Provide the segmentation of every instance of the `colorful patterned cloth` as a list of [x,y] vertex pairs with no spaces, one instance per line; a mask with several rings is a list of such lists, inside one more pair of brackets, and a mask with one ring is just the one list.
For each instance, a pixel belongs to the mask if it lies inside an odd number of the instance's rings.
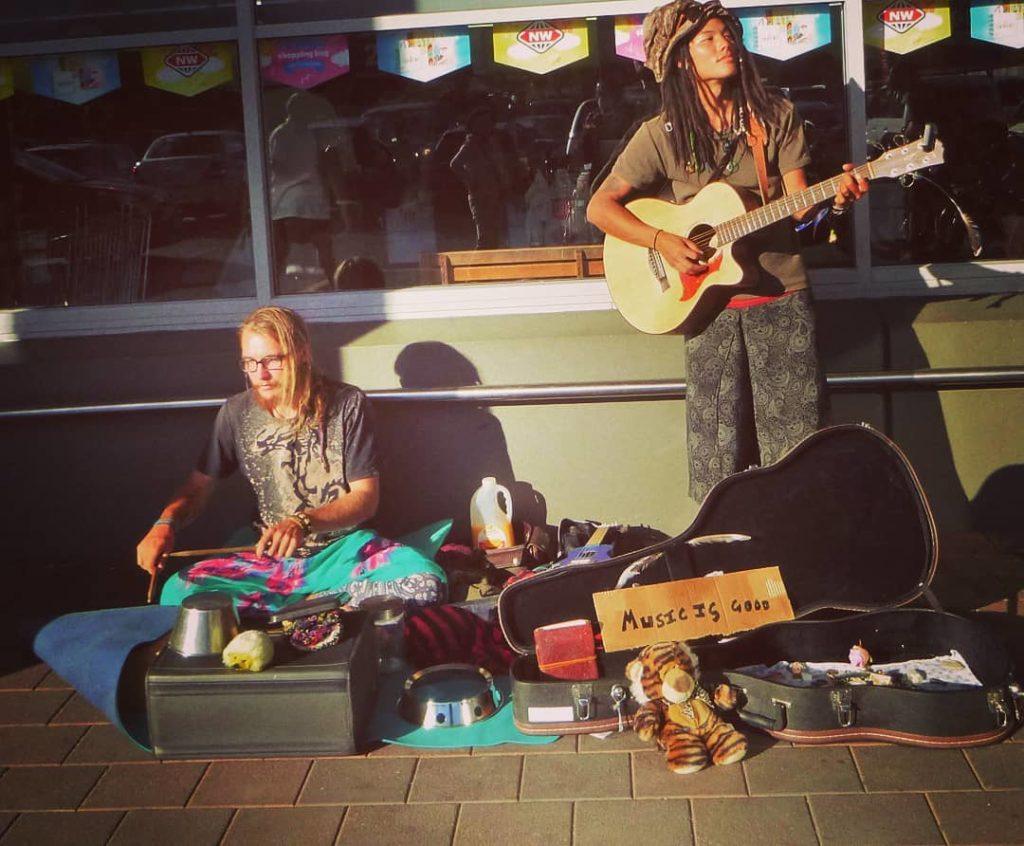
[[414,605],[429,605],[444,601],[446,581],[444,571],[431,559],[451,528],[451,520],[429,526],[400,542],[388,540],[367,529],[355,530],[308,558],[259,558],[253,553],[233,554],[227,557],[203,560],[171,577],[164,586],[160,600],[161,605],[176,605],[192,593],[213,590],[223,591],[235,596],[238,609],[276,611],[315,595],[345,595],[348,602],[357,606],[365,597],[384,594],[397,596]]

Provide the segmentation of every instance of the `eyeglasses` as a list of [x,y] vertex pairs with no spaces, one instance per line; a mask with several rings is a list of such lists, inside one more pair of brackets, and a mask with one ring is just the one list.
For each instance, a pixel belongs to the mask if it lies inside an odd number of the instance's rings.
[[243,371],[249,373],[255,372],[261,368],[265,368],[270,371],[277,371],[282,369],[284,360],[287,356],[283,354],[279,355],[271,355],[260,359],[244,358],[240,359],[240,366]]

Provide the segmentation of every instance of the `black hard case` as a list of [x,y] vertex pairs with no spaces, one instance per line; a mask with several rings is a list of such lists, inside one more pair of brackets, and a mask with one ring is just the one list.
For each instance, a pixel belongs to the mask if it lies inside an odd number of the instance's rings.
[[153,753],[162,758],[231,757],[352,754],[365,748],[365,731],[373,714],[377,683],[377,654],[373,632],[365,614],[344,615],[342,641],[321,651],[302,653],[291,647],[283,636],[274,636],[275,662],[269,669],[256,673],[225,668],[218,656],[184,658],[164,647],[146,674],[146,707]]
[[[920,482],[902,451],[885,436],[864,425],[839,425],[811,434],[773,466],[750,469],[721,481],[706,497],[692,525],[681,535],[633,553],[597,563],[552,570],[513,584],[500,594],[499,619],[508,642],[522,654],[533,652],[532,633],[535,627],[580,616],[596,622],[592,593],[614,589],[623,570],[642,557],[656,556],[634,583],[645,584],[778,565],[798,621],[768,626],[722,643],[710,640],[694,643],[707,685],[726,679],[741,689],[740,718],[781,738],[798,742],[878,739],[927,746],[968,746],[995,741],[1010,733],[1019,719],[1015,706],[1013,665],[1006,649],[979,623],[939,611],[900,608],[925,594],[937,568],[938,548],[934,520]],[[928,692],[875,687],[794,688],[741,675],[733,668],[785,660],[842,660],[855,642],[862,641],[879,663],[960,651],[984,685],[975,691]],[[749,541],[698,543],[699,539],[726,533],[746,535]],[[518,684],[513,667],[513,692],[527,709],[532,692]],[[832,619],[805,620],[811,614]]]

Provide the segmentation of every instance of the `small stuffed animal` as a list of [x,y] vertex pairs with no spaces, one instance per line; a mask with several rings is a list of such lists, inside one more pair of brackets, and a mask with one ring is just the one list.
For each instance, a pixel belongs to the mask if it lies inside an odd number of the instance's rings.
[[715,709],[716,705],[726,711],[736,706],[735,691],[728,685],[719,685],[713,699],[697,681],[697,660],[687,646],[680,642],[661,642],[646,647],[625,667],[632,695],[641,706],[634,716],[633,728],[643,741],[657,738],[657,745],[665,752],[668,769],[680,774],[698,772],[710,763],[720,765],[733,763],[745,758],[747,743],[743,735],[720,717]]

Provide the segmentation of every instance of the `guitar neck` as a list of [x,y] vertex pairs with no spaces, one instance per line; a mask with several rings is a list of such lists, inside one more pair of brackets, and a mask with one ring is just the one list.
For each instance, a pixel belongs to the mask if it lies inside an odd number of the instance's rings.
[[[841,184],[844,173],[818,183],[795,194],[785,196],[743,215],[726,221],[716,226],[718,244],[729,243],[775,223],[831,197],[835,196]],[[853,169],[850,173],[869,179],[875,176],[870,162]]]

